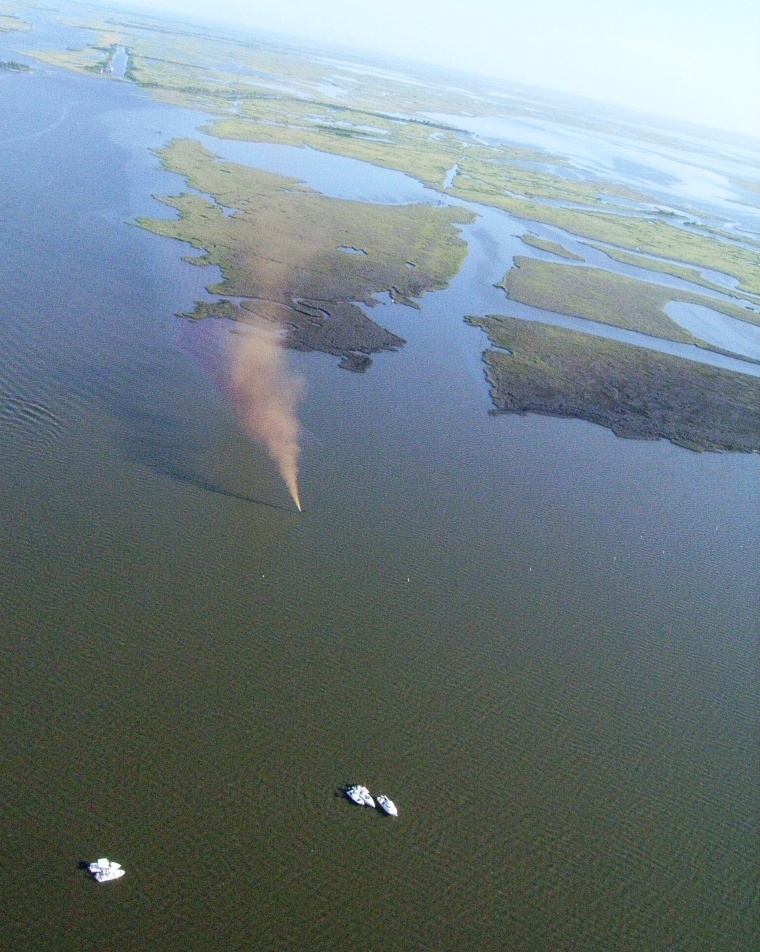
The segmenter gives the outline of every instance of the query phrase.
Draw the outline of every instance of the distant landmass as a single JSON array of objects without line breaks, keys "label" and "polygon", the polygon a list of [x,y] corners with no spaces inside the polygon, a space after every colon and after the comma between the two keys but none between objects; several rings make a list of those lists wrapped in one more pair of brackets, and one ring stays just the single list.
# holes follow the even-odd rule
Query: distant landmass
[{"label": "distant landmass", "polygon": [[[464,85],[426,69],[421,82],[400,71],[340,60],[185,25],[157,30],[155,23],[115,15],[78,24],[92,37],[90,45],[36,53],[44,62],[139,86],[161,101],[199,110],[212,117],[206,131],[217,138],[306,148],[404,173],[441,197],[435,202],[382,204],[327,197],[291,181],[222,160],[196,142],[174,142],[160,153],[165,167],[183,175],[192,192],[161,200],[178,211],[178,219],[139,219],[141,227],[191,243],[201,254],[193,263],[219,265],[225,280],[209,289],[218,299],[198,303],[192,318],[223,317],[243,322],[263,319],[283,327],[287,346],[337,355],[347,370],[367,370],[375,352],[402,348],[404,340],[368,317],[379,293],[414,307],[422,295],[447,286],[468,254],[456,227],[476,218],[483,207],[504,212],[523,227],[523,253],[503,260],[505,315],[469,315],[497,344],[506,332],[520,336],[522,352],[517,386],[518,360],[491,349],[484,357],[496,409],[593,418],[625,436],[664,436],[690,448],[756,450],[753,416],[729,413],[732,396],[753,400],[754,385],[732,371],[751,372],[752,353],[736,351],[737,333],[721,339],[721,327],[760,325],[760,242],[755,175],[706,141],[685,143],[661,128],[618,126],[547,100],[531,104],[532,127],[566,130],[547,143],[525,144],[525,106],[483,79]],[[672,156],[673,178],[697,156],[732,196],[721,217],[720,192],[701,207],[659,173],[641,172],[642,149]],[[626,341],[600,344],[594,330],[611,327],[636,331],[657,346],[670,341],[722,354],[736,359],[705,388],[702,362],[646,354]],[[593,395],[565,381],[551,399],[545,393],[553,348],[558,359],[571,351],[579,379],[594,381]],[[675,321],[665,309],[671,301],[687,302],[715,315],[715,328],[704,338]],[[571,335],[517,326],[536,310],[581,318],[587,323]],[[573,149],[591,137],[596,152],[618,158],[597,162],[574,158]],[[743,209],[756,225],[737,225],[731,214]],[[122,75],[113,75],[116,52],[124,59]],[[609,360],[590,364],[600,347]]]}]

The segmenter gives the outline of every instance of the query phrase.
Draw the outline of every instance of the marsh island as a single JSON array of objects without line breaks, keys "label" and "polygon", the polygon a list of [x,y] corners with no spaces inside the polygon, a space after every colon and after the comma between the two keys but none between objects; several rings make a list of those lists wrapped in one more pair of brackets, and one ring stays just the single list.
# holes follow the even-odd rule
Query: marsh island
[{"label": "marsh island", "polygon": [[194,140],[175,141],[159,153],[165,167],[184,176],[189,186],[201,193],[160,199],[180,213],[177,220],[139,218],[138,224],[160,234],[186,241],[202,252],[192,263],[220,266],[225,280],[208,288],[219,300],[199,303],[191,318],[223,317],[239,320],[263,319],[284,327],[286,344],[299,350],[317,350],[340,356],[345,369],[366,370],[372,353],[400,347],[404,341],[372,320],[365,311],[378,303],[375,295],[388,294],[392,300],[416,307],[415,298],[442,286],[458,271],[467,249],[454,226],[474,218],[467,210],[426,205],[382,205],[326,198],[292,179],[238,164],[220,161]]},{"label": "marsh island", "polygon": [[[536,100],[529,107],[494,83],[422,69],[416,75],[265,41],[233,37],[187,25],[159,30],[135,15],[67,20],[93,37],[90,45],[38,52],[39,59],[79,72],[104,73],[102,80],[134,83],[159,100],[204,112],[206,142],[172,141],[157,154],[165,167],[184,176],[189,192],[160,199],[179,216],[174,219],[139,219],[139,224],[159,234],[189,242],[198,252],[194,264],[219,266],[223,277],[189,316],[271,321],[283,327],[287,346],[337,355],[346,369],[366,370],[375,352],[402,348],[405,339],[373,318],[380,295],[418,309],[422,296],[448,286],[469,253],[461,231],[487,208],[501,214],[522,237],[522,253],[501,260],[502,289],[525,309],[518,316],[529,319],[531,309],[584,318],[588,331],[574,344],[596,354],[595,325],[634,330],[646,336],[735,357],[735,369],[747,372],[758,345],[737,352],[735,333],[722,338],[720,328],[704,337],[675,320],[668,308],[673,301],[693,305],[739,326],[760,324],[760,239],[756,227],[731,221],[731,209],[704,206],[664,190],[657,177],[612,175],[603,163],[579,165],[570,152],[510,140],[510,130],[528,114],[582,130],[613,150],[622,133],[610,119],[592,118]],[[329,198],[293,179],[220,159],[209,144],[226,140],[305,148],[405,174],[440,197],[439,202],[390,204]],[[756,442],[712,401],[692,416],[683,445],[748,449]],[[699,407],[705,370],[696,360],[678,363],[678,387],[662,386],[673,413],[684,400]],[[643,369],[641,347],[602,345],[631,381]],[[756,182],[736,172],[726,183],[756,219]],[[671,150],[679,147],[677,137],[647,129],[635,143]],[[528,361],[520,371],[525,410],[534,401],[526,395],[531,381],[540,394],[544,381]],[[599,416],[577,392],[560,412],[590,419]],[[128,51],[122,78],[103,69],[116,49]],[[511,403],[500,399],[492,352],[485,358],[497,408],[505,411]],[[568,337],[541,332],[540,349],[567,345]],[[657,356],[646,367],[647,380],[673,363]],[[611,407],[624,391],[608,378],[606,392]],[[593,372],[598,381],[612,366],[602,361]],[[555,413],[553,402],[537,399],[543,413]],[[482,324],[495,334],[494,318],[482,315]],[[641,427],[628,427],[627,436],[644,435]],[[730,378],[717,374],[715,392]],[[622,402],[612,416],[626,416]],[[489,131],[502,122],[504,134]]]},{"label": "marsh island", "polygon": [[674,356],[545,324],[501,316],[467,319],[471,323],[484,329],[495,346],[484,355],[493,402],[497,412],[535,413],[579,418],[607,427],[622,438],[665,439],[693,450],[719,450],[760,451],[760,379]]}]

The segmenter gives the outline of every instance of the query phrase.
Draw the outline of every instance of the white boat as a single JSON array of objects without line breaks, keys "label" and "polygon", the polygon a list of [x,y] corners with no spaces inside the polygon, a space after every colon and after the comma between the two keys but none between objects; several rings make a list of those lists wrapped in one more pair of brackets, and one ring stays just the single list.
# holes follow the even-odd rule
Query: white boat
[{"label": "white boat", "polygon": [[382,794],[377,796],[377,804],[385,813],[391,816],[398,816],[398,811],[394,803],[386,795]]},{"label": "white boat", "polygon": [[345,791],[346,796],[353,802],[360,806],[375,807],[375,802],[366,787],[358,784],[354,784],[347,787]]},{"label": "white boat", "polygon": [[361,792],[363,799],[364,805],[371,808],[375,808],[376,805],[374,800],[369,791],[366,787],[361,787]]},{"label": "white boat", "polygon": [[119,863],[109,861],[107,858],[99,858],[96,862],[90,863],[88,868],[90,872],[98,882],[104,882],[120,878],[126,873]]},{"label": "white boat", "polygon": [[346,797],[359,806],[363,806],[364,804],[363,798],[360,792],[358,785],[351,785],[344,790]]}]

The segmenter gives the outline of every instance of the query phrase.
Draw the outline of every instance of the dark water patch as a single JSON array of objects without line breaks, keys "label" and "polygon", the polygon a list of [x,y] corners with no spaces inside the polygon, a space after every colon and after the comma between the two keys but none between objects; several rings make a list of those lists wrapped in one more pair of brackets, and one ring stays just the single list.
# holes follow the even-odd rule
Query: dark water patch
[{"label": "dark water patch", "polygon": [[160,471],[172,479],[191,485],[206,491],[254,505],[267,507],[287,512],[292,512],[292,508],[264,501],[245,494],[228,489],[195,473],[166,465]]}]

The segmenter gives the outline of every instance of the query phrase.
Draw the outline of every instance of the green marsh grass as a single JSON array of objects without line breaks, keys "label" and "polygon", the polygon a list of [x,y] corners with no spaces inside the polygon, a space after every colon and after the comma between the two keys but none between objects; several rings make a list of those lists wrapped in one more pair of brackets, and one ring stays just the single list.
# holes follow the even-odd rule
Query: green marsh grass
[{"label": "green marsh grass", "polygon": [[748,312],[735,303],[649,282],[593,267],[566,265],[520,256],[500,284],[511,300],[546,310],[623,328],[681,343],[697,343],[709,349],[714,349],[682,328],[668,316],[664,309],[672,300],[708,307],[734,318],[743,319]]},{"label": "green marsh grass", "polygon": [[496,412],[538,413],[583,419],[612,429],[618,436],[643,439],[665,439],[694,450],[760,451],[760,379],[655,351],[541,323],[492,314],[485,317],[468,317],[468,322],[485,330],[495,347],[488,349],[483,358]]}]

